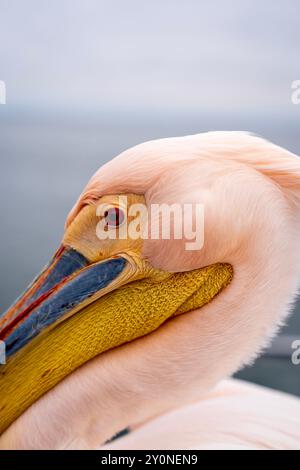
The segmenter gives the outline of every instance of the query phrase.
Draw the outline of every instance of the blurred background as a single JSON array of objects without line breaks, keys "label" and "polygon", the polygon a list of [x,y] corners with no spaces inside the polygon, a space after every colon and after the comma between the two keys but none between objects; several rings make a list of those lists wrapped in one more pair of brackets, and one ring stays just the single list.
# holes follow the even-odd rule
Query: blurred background
[{"label": "blurred background", "polygon": [[[191,0],[113,1],[91,0],[0,0],[0,79],[6,83],[7,105],[0,105],[0,200],[1,234],[0,311],[6,309],[53,253],[61,239],[66,215],[92,173],[102,164],[126,148],[149,139],[190,134],[212,130],[247,130],[259,134],[300,155],[300,105],[291,104],[292,82],[300,78],[299,58],[300,36],[300,5],[298,0],[213,0],[207,1]],[[282,331],[282,335],[264,356],[238,374],[241,378],[300,395],[300,366],[291,364],[292,339],[300,339],[300,309],[299,304]]]}]

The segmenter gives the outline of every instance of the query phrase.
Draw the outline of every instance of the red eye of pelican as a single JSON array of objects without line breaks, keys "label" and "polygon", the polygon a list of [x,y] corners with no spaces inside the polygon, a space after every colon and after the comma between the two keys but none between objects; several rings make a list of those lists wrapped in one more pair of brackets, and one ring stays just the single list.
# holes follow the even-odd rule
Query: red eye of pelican
[{"label": "red eye of pelican", "polygon": [[112,207],[105,211],[104,216],[106,222],[108,227],[112,227],[114,228],[120,226],[123,222],[125,218],[125,215],[123,211],[117,207]]}]

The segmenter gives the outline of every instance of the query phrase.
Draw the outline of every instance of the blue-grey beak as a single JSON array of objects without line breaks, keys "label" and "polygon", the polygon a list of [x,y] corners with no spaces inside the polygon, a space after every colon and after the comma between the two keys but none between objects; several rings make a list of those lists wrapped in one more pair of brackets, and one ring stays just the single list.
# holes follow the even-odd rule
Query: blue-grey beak
[{"label": "blue-grey beak", "polygon": [[91,265],[83,255],[71,248],[61,247],[56,253],[49,264],[33,282],[11,308],[0,317],[0,340],[5,341],[7,358],[15,353],[46,328],[59,321],[63,321],[74,309],[101,290],[107,287],[113,280],[117,278],[124,269],[127,262],[123,257],[117,257]]}]

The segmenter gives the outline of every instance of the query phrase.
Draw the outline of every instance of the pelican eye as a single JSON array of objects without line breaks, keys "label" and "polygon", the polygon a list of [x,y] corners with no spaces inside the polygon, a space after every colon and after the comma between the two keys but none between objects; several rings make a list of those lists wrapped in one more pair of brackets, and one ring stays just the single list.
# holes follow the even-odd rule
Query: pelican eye
[{"label": "pelican eye", "polygon": [[104,212],[104,216],[107,226],[110,227],[114,228],[118,227],[124,222],[125,216],[124,211],[121,209],[117,207],[112,207],[114,208],[110,208]]}]

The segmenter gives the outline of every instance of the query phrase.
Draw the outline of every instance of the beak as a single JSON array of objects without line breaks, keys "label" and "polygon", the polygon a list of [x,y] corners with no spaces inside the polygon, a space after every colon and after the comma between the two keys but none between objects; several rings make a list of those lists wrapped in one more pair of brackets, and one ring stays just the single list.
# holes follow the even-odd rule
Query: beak
[{"label": "beak", "polygon": [[3,316],[0,321],[0,340],[4,341],[6,346],[6,357],[10,357],[31,341],[35,337],[44,331],[52,328],[58,323],[63,321],[69,316],[82,309],[85,304],[94,300],[95,296],[99,297],[110,290],[110,286],[123,271],[127,263],[124,258],[118,257],[92,264],[81,254],[74,249],[61,246],[49,264],[34,281],[25,292]]},{"label": "beak", "polygon": [[170,318],[201,307],[212,300],[232,280],[232,267],[227,264],[217,264],[193,271],[180,273],[168,273],[155,270],[145,261],[134,259],[127,253],[113,256],[98,262],[91,262],[77,249],[67,247],[66,244],[58,250],[49,264],[8,311],[0,317],[0,339],[5,343],[7,360],[6,364],[0,366],[0,434],[30,406],[44,394],[76,369],[99,354],[152,332]]}]

